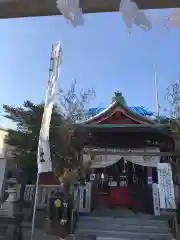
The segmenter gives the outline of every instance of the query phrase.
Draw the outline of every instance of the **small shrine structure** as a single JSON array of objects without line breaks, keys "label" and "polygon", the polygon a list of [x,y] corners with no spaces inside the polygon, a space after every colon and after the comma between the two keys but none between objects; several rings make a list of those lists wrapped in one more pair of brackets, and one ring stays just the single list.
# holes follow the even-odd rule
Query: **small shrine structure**
[{"label": "small shrine structure", "polygon": [[174,150],[174,141],[171,135],[169,125],[159,123],[145,116],[143,116],[129,108],[121,92],[116,92],[112,104],[101,112],[78,124],[76,132],[83,130],[86,134],[82,156],[84,162],[92,161],[90,172],[87,176],[87,181],[92,182],[91,208],[104,207],[108,208],[121,207],[121,206],[145,212],[153,213],[153,202],[152,183],[158,183],[157,166],[158,162],[168,162],[168,159]]}]

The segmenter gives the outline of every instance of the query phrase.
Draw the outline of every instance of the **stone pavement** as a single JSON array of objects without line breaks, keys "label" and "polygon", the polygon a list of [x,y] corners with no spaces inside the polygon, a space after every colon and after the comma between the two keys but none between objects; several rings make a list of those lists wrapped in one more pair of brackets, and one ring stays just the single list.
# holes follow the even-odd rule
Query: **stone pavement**
[{"label": "stone pavement", "polygon": [[[75,239],[76,238],[72,235],[68,236],[66,239],[62,239],[58,236],[50,235],[52,234],[47,234],[45,233],[41,230],[36,229],[33,236],[33,240],[77,240],[77,238]],[[30,240],[30,237],[31,229],[27,229],[23,230],[23,240]],[[81,240],[79,237],[78,240]]]},{"label": "stone pavement", "polygon": [[[37,230],[34,231],[33,240],[59,240],[61,239],[57,236],[55,236],[48,234],[44,233],[42,230],[35,229]],[[25,240],[29,240],[30,238],[31,229],[26,229],[24,230],[23,231],[23,239]]]}]

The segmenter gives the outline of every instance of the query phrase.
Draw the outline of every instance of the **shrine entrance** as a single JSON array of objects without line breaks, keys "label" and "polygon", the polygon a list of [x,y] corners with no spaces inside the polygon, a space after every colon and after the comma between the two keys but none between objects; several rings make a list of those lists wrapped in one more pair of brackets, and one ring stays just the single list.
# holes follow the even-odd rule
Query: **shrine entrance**
[{"label": "shrine entrance", "polygon": [[92,165],[91,172],[88,177],[92,185],[92,191],[91,204],[92,210],[102,209],[114,209],[125,208],[130,210],[134,212],[143,212],[151,214],[153,213],[152,188],[152,168],[146,167],[148,166],[143,166],[127,161],[123,158],[121,158],[115,163],[106,167],[98,167],[94,165],[97,168],[93,168],[93,163]]}]

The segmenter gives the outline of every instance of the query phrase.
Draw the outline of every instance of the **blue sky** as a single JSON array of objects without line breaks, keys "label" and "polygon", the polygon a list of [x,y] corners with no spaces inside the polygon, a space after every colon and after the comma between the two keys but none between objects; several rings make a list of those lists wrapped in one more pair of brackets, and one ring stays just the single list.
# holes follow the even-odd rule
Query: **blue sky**
[{"label": "blue sky", "polygon": [[[166,87],[180,78],[179,64],[180,48],[178,48],[180,40],[180,29],[174,29],[169,32],[156,25],[149,33],[135,27],[131,37],[128,33],[128,31],[119,13],[104,13],[102,14],[91,14],[85,15],[85,24],[83,27],[75,28],[67,24],[62,16],[3,20],[0,20],[0,27],[1,37],[0,52],[1,62],[0,67],[1,77],[0,100],[0,110],[2,114],[2,104],[21,105],[25,99],[31,100],[38,103],[44,100],[48,76],[49,61],[52,44],[61,39],[63,45],[64,59],[58,86],[67,89],[72,80],[76,77],[78,88],[94,87],[97,97],[91,105],[93,107],[99,106],[106,107],[110,103],[114,91],[122,91],[129,105],[142,105],[155,112],[155,92],[153,76],[153,54],[156,58],[159,87],[160,103],[162,110],[167,107],[164,97]],[[2,118],[0,124],[4,127],[8,127],[7,122]]]}]

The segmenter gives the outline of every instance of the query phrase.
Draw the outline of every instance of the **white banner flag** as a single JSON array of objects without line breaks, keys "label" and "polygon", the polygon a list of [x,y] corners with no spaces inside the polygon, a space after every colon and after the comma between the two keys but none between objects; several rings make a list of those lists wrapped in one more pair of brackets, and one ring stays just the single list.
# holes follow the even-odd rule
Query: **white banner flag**
[{"label": "white banner flag", "polygon": [[56,88],[60,70],[60,67],[62,63],[62,52],[61,45],[59,42],[53,46],[51,61],[52,61],[51,72],[49,79],[47,90],[46,99],[45,103],[44,110],[41,127],[39,139],[38,152],[37,160],[38,166],[38,173],[47,172],[52,171],[52,165],[50,149],[49,142],[49,130],[52,112],[56,94]]}]

